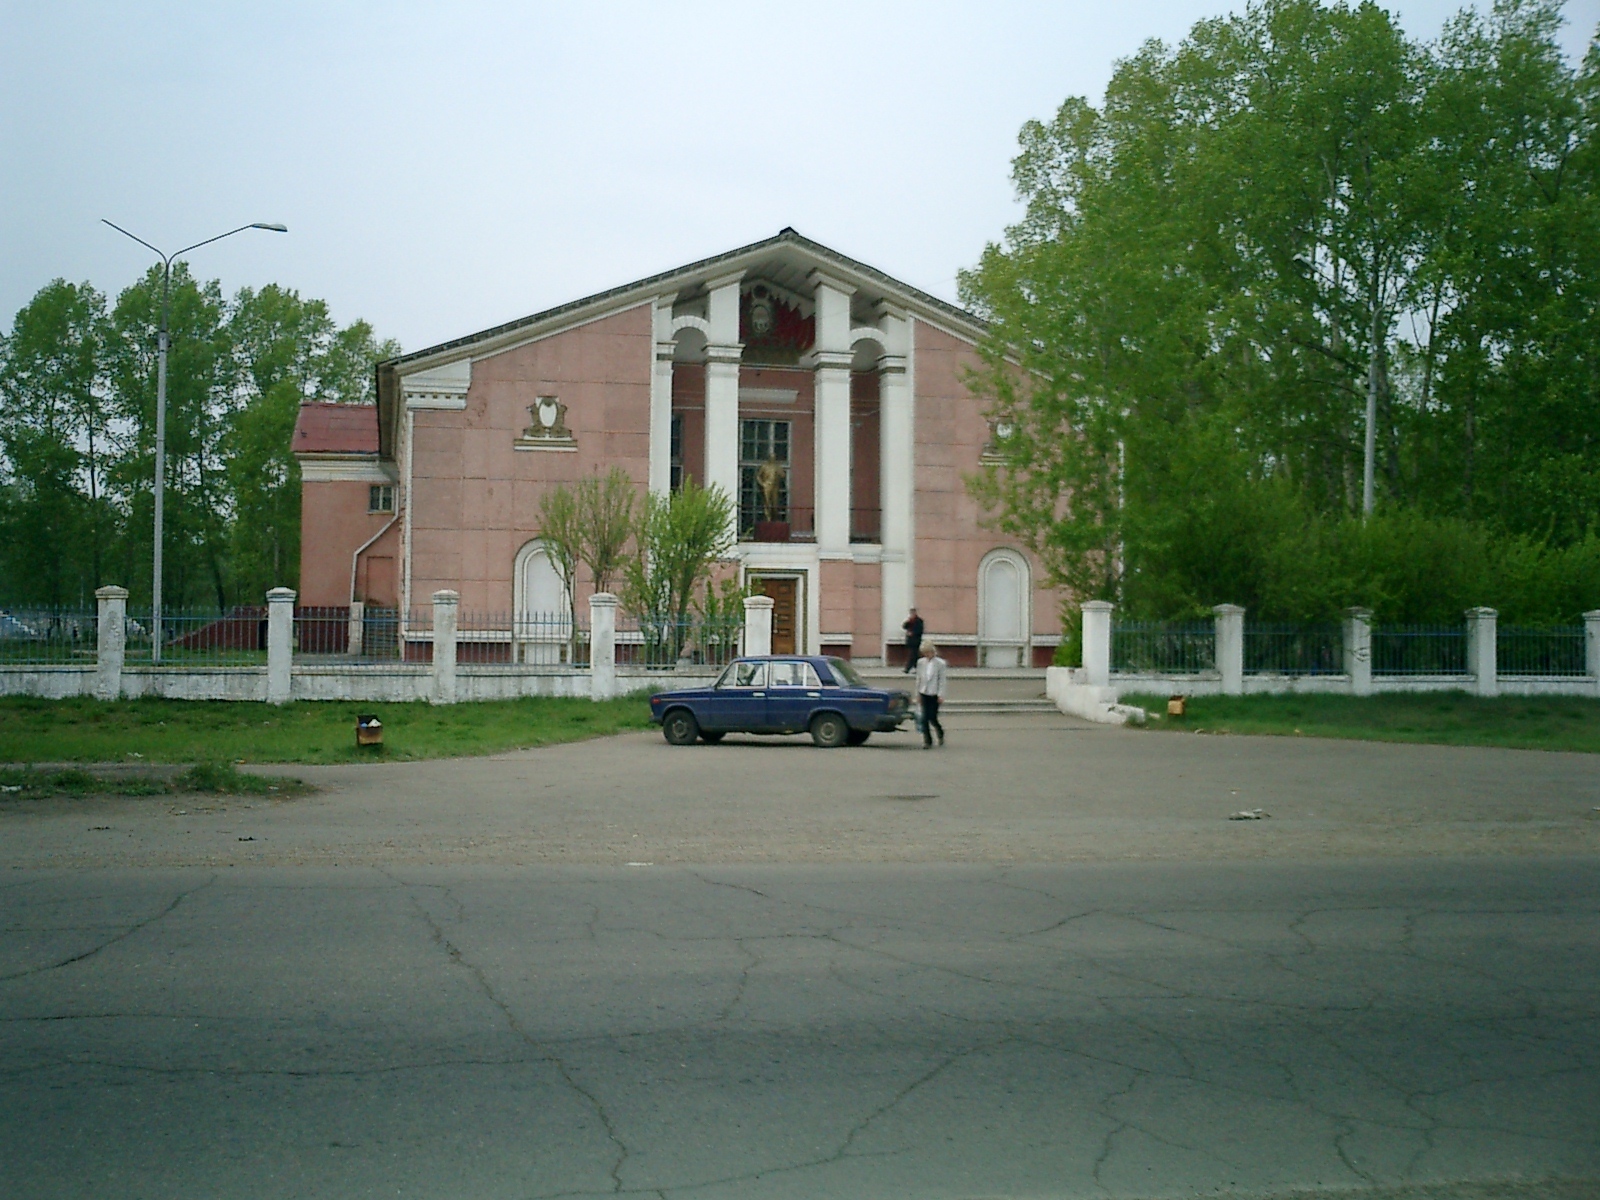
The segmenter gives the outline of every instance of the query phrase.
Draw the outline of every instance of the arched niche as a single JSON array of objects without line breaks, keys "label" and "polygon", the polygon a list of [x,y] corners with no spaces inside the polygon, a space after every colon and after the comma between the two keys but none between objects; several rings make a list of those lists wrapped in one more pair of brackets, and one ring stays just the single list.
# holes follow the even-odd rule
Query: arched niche
[{"label": "arched niche", "polygon": [[986,554],[978,566],[978,636],[980,665],[992,667],[1018,667],[1026,665],[1031,626],[1031,571],[1027,559],[1015,549],[997,548]]},{"label": "arched niche", "polygon": [[535,539],[522,546],[515,558],[513,572],[515,661],[556,664],[567,660],[572,636],[572,622],[565,588],[560,575],[541,540]]}]

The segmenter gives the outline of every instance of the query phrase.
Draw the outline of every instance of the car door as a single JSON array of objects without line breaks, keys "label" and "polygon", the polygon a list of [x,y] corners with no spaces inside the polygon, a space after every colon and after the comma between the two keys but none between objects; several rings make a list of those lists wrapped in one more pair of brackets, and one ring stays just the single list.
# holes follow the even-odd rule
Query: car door
[{"label": "car door", "polygon": [[735,662],[711,691],[703,707],[703,715],[696,716],[704,730],[725,732],[735,731],[758,732],[766,728],[767,662],[739,660]]},{"label": "car door", "polygon": [[805,660],[780,660],[769,663],[769,683],[767,701],[767,726],[775,732],[800,732],[808,727],[813,710],[821,698],[821,684],[815,668]]}]

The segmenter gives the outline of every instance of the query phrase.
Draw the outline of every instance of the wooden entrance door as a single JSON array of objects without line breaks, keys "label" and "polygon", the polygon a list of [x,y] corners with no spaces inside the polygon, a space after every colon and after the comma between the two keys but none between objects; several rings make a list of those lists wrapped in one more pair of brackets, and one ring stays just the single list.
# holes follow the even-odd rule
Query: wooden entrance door
[{"label": "wooden entrance door", "polygon": [[793,654],[797,652],[797,580],[793,578],[761,578],[759,582],[761,592],[774,601],[772,617],[772,654]]}]

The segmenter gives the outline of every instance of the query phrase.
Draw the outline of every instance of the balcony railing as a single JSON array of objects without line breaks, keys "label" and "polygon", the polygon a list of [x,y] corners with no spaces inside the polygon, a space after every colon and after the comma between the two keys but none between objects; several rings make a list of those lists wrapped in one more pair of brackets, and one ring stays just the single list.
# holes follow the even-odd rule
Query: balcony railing
[{"label": "balcony railing", "polygon": [[[743,509],[740,514],[740,540],[759,542],[816,542],[814,508],[790,504],[783,512],[784,520],[768,521],[758,514]],[[876,543],[881,540],[881,511],[878,507],[850,509],[850,542],[862,544]]]}]

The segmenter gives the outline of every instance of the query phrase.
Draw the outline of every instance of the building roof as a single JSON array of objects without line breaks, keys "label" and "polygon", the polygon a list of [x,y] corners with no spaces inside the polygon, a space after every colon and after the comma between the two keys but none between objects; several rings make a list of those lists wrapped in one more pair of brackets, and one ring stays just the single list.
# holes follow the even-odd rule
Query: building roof
[{"label": "building roof", "polygon": [[889,294],[925,317],[946,323],[968,336],[981,337],[987,327],[982,318],[801,235],[789,226],[773,237],[493,327],[389,360],[380,366],[401,369],[420,361],[440,356],[459,357],[448,353],[485,343],[499,341],[522,330],[547,325],[563,317],[574,317],[586,310],[608,308],[620,301],[636,301],[670,286],[680,293],[737,267],[754,266],[786,249],[833,269],[846,278]]},{"label": "building roof", "polygon": [[398,399],[400,378],[502,350],[668,294],[685,301],[704,294],[707,284],[736,271],[769,279],[792,290],[801,290],[810,271],[820,269],[857,289],[856,300],[864,303],[879,298],[903,309],[911,315],[977,343],[989,328],[983,318],[815,242],[787,227],[774,236],[668,271],[379,363],[375,371],[378,406],[379,446],[384,459],[393,457],[401,408]]},{"label": "building roof", "polygon": [[374,404],[304,403],[300,407],[291,447],[296,454],[360,454],[377,456],[379,449],[378,407]]}]

